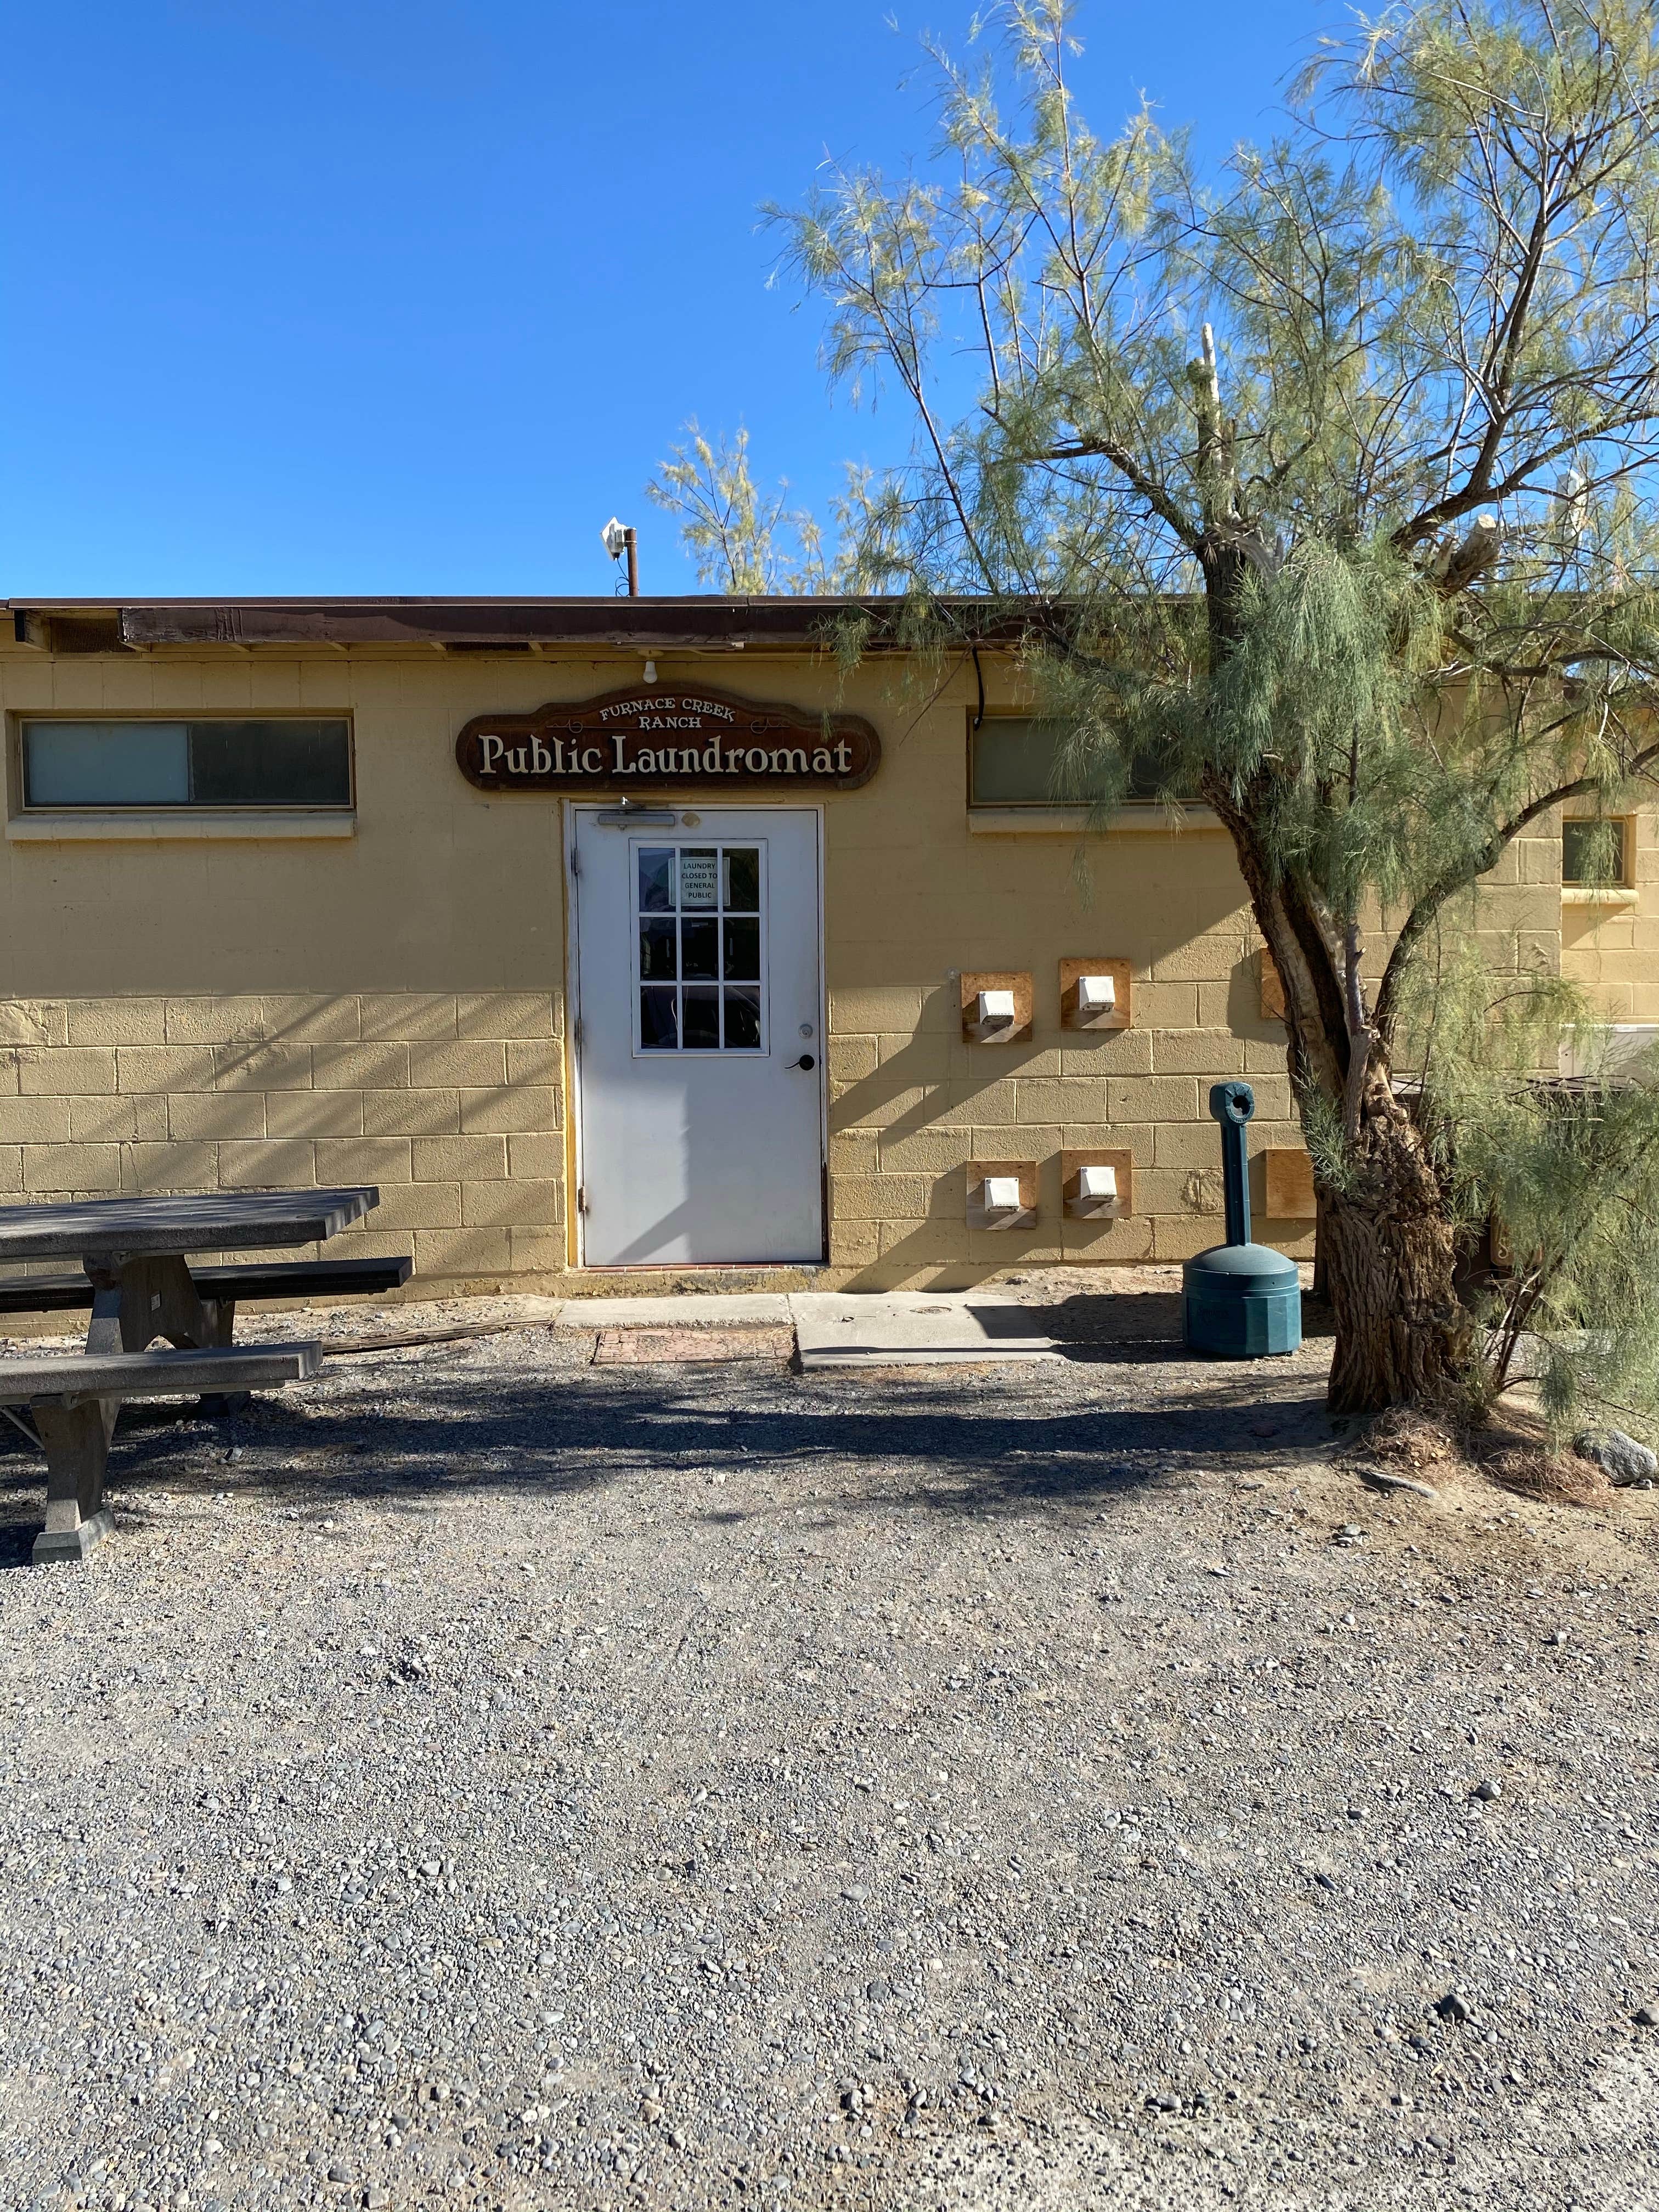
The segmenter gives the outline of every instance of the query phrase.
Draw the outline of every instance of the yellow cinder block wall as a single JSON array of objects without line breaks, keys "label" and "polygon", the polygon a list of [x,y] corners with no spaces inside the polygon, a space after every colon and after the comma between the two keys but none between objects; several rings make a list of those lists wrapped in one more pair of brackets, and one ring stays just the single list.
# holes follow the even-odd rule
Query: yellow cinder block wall
[{"label": "yellow cinder block wall", "polygon": [[[1002,1265],[1177,1259],[1218,1240],[1219,1146],[1204,1103],[1210,1082],[1247,1074],[1258,1091],[1253,1146],[1296,1143],[1281,1026],[1260,1016],[1250,920],[1228,841],[1217,831],[1127,830],[1083,841],[1086,880],[1079,881],[1079,838],[1074,830],[981,835],[969,829],[964,762],[968,685],[888,752],[878,781],[830,809],[826,876],[830,994],[830,1165],[836,1190],[831,1261],[872,1284],[968,1282]],[[1070,956],[1127,959],[1133,969],[1133,1027],[1097,1036],[1061,1027],[1057,963]],[[1101,1224],[1065,1218],[1060,1182],[1060,1149],[1111,1143],[1133,1155],[1135,1215]],[[958,975],[973,969],[1030,970],[1035,982],[1031,1041],[1006,1047],[963,1041]],[[1032,1158],[1039,1164],[1038,1224],[1030,1232],[983,1231],[967,1224],[966,1164],[985,1158]],[[1309,1245],[1311,1224],[1276,1224],[1291,1248]]]},{"label": "yellow cinder block wall", "polygon": [[[0,661],[7,712],[349,712],[355,720],[358,824],[350,839],[289,842],[186,837],[160,842],[7,842],[0,863],[0,1189],[26,1199],[279,1184],[377,1182],[380,1207],[331,1251],[409,1251],[428,1285],[535,1278],[564,1267],[562,843],[557,806],[496,806],[464,784],[453,759],[454,733],[480,687],[476,669],[393,659],[235,655],[194,661],[126,653]],[[517,700],[543,690],[511,661],[482,688],[495,699],[518,678]]]},{"label": "yellow cinder block wall", "polygon": [[[1623,1024],[1659,1024],[1659,816],[1650,811],[1637,813],[1632,821],[1632,884],[1625,893],[1562,908],[1561,973],[1583,988],[1596,1013],[1606,1021]],[[1554,846],[1559,883],[1559,839]]]},{"label": "yellow cinder block wall", "polygon": [[[380,1207],[330,1251],[413,1251],[416,1294],[500,1286],[580,1292],[615,1280],[568,1270],[563,823],[556,799],[480,794],[456,770],[454,735],[472,714],[585,697],[638,679],[638,658],[266,650],[238,655],[0,653],[0,695],[7,712],[350,713],[358,781],[356,836],[331,841],[12,842],[0,854],[0,1201],[261,1184],[378,1182]],[[1226,837],[1214,830],[982,834],[969,827],[964,770],[970,672],[930,696],[872,665],[840,688],[834,670],[806,657],[659,657],[659,678],[866,714],[883,734],[884,764],[869,787],[825,803],[830,1285],[966,1284],[1012,1264],[1180,1260],[1219,1237],[1218,1140],[1204,1104],[1212,1081],[1243,1074],[1256,1086],[1251,1150],[1298,1144],[1280,1026],[1259,1013],[1253,925]],[[1518,848],[1496,874],[1480,923],[1505,961],[1554,960],[1559,946],[1559,872]],[[1133,973],[1134,1027],[1097,1036],[1060,1028],[1057,963],[1068,955],[1127,958]],[[964,1043],[959,1025],[962,969],[1030,969],[1036,981],[1033,1038],[1009,1048]],[[1064,1218],[1058,1161],[1062,1146],[1126,1148],[1135,1165],[1133,1218],[1100,1225]],[[969,1229],[965,1170],[975,1158],[1039,1163],[1039,1223],[1029,1234]],[[1311,1224],[1264,1222],[1256,1233],[1305,1255]]]}]

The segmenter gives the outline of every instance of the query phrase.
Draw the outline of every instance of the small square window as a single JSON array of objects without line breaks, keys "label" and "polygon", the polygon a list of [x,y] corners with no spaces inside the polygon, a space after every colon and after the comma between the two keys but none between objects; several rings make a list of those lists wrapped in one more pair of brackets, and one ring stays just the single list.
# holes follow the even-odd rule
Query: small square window
[{"label": "small square window", "polygon": [[1632,826],[1627,817],[1565,817],[1562,823],[1562,879],[1564,885],[1611,888],[1627,887],[1631,879],[1630,864]]}]

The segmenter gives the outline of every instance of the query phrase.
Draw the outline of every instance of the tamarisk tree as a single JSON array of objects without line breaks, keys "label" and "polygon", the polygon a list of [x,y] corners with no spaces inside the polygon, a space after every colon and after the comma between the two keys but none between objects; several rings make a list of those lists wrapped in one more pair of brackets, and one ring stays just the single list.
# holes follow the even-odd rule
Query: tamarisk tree
[{"label": "tamarisk tree", "polygon": [[933,155],[902,176],[833,169],[784,222],[788,263],[824,305],[830,375],[906,405],[915,425],[910,464],[865,487],[846,574],[902,601],[910,636],[962,647],[1012,634],[1062,743],[1060,793],[1109,812],[1136,769],[1175,801],[1201,799],[1224,823],[1283,986],[1290,1067],[1313,1158],[1336,1340],[1330,1402],[1341,1412],[1465,1392],[1479,1360],[1457,1275],[1467,1202],[1419,1080],[1447,941],[1480,945],[1480,885],[1515,840],[1565,804],[1601,815],[1650,790],[1659,741],[1647,704],[1659,647],[1653,565],[1659,430],[1659,35],[1650,0],[1437,0],[1400,9],[1315,52],[1271,143],[1244,149],[1206,185],[1183,143],[1144,110],[1110,139],[1090,133],[1067,82],[1076,52],[1067,0],[1012,0],[963,64],[936,50],[940,124]]}]

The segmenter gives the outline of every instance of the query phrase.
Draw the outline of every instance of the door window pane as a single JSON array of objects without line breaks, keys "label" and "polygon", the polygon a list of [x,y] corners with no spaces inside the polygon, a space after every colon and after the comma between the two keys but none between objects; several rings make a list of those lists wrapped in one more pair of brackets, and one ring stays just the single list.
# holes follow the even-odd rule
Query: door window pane
[{"label": "door window pane", "polygon": [[678,1018],[676,1005],[677,993],[673,988],[646,988],[640,992],[641,1047],[644,1050],[675,1050],[678,1044]]},{"label": "door window pane", "polygon": [[644,850],[639,852],[639,908],[642,913],[672,911],[675,905],[675,853],[672,850]]},{"label": "door window pane", "polygon": [[758,918],[727,919],[724,923],[724,977],[729,981],[759,981],[760,929]]},{"label": "door window pane", "polygon": [[680,854],[680,902],[683,909],[714,908],[718,903],[719,872],[717,866],[718,855],[715,848],[682,848]]},{"label": "door window pane", "polygon": [[718,1050],[720,1043],[720,991],[714,987],[691,986],[683,990],[684,1046],[688,1050]]},{"label": "door window pane", "polygon": [[757,988],[728,988],[725,994],[725,1044],[727,1049],[758,1049],[760,1043],[760,995]]},{"label": "door window pane", "polygon": [[683,977],[714,979],[718,975],[719,924],[716,921],[687,919],[681,921],[681,971]]},{"label": "door window pane", "polygon": [[640,928],[640,972],[641,981],[673,981],[677,975],[676,947],[676,926],[672,916],[665,918],[641,918]]},{"label": "door window pane", "polygon": [[731,848],[724,850],[724,906],[728,912],[758,913],[759,904],[759,853],[757,848]]},{"label": "door window pane", "polygon": [[764,1050],[763,919],[760,909],[762,848],[726,847],[636,848],[635,919],[641,1050],[758,1053]]}]

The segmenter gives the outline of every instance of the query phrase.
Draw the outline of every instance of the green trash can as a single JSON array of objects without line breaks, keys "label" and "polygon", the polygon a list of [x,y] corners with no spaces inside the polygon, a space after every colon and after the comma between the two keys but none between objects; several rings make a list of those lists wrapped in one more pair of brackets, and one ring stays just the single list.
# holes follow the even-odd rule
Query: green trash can
[{"label": "green trash can", "polygon": [[1183,1322],[1186,1344],[1194,1351],[1229,1358],[1249,1358],[1287,1353],[1298,1348],[1302,1339],[1300,1275],[1295,1262],[1274,1250],[1251,1242],[1244,1130],[1255,1110],[1254,1091],[1242,1081],[1213,1085],[1208,1104],[1221,1129],[1227,1242],[1198,1255],[1183,1267]]}]

